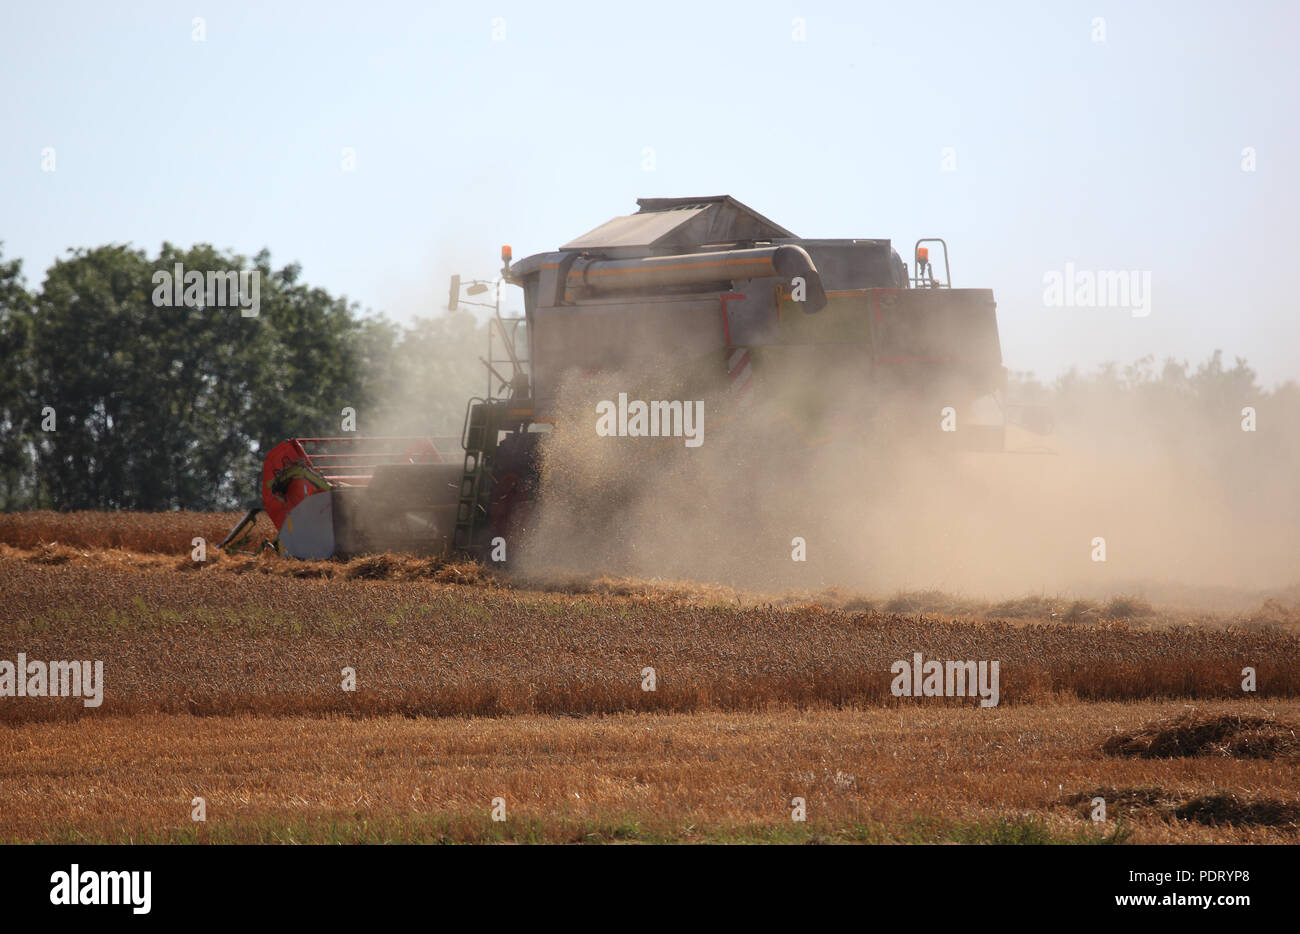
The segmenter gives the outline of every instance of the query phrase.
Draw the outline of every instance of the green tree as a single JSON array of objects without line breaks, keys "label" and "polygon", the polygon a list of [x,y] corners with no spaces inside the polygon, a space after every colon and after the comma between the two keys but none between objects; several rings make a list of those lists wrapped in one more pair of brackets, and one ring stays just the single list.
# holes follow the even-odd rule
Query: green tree
[{"label": "green tree", "polygon": [[[184,249],[165,242],[156,257],[120,244],[71,251],[48,268],[43,286],[33,297],[22,284],[19,262],[0,263],[0,351],[10,364],[0,375],[0,508],[117,508],[146,510],[233,508],[254,499],[264,451],[287,437],[338,436],[345,408],[355,409],[358,434],[458,435],[468,396],[483,393],[487,325],[466,310],[417,320],[405,328],[302,281],[297,264],[275,268],[266,250],[249,259],[201,244]],[[201,288],[178,302],[173,283],[178,265],[185,274],[226,273],[257,277],[258,315],[249,317],[235,292],[222,298]],[[41,430],[40,415],[46,408],[54,412],[55,430]]]},{"label": "green tree", "polygon": [[32,409],[31,373],[29,349],[32,318],[32,299],[24,285],[20,260],[4,261],[0,252],[0,360],[5,361],[0,373],[0,509],[21,508],[32,504],[36,494],[33,471],[32,433],[39,421]]},{"label": "green tree", "polygon": [[[338,433],[340,408],[349,404],[361,411],[372,404],[363,335],[370,332],[350,303],[300,283],[297,265],[273,270],[267,252],[250,259],[199,245],[184,251],[165,243],[156,259],[118,244],[76,252],[52,266],[36,303],[29,346],[32,391],[38,403],[56,408],[59,431],[40,435],[35,449],[44,502],[57,508],[203,509],[232,507],[253,496],[261,451],[285,436]],[[249,318],[233,295],[215,304],[168,304],[166,287],[155,282],[155,273],[172,273],[178,263],[187,271],[257,273],[260,313]]]}]

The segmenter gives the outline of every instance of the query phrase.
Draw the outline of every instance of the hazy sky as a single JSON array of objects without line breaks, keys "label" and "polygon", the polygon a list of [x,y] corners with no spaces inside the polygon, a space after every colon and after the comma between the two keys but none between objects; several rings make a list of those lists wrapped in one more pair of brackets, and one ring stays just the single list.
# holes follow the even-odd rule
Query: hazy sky
[{"label": "hazy sky", "polygon": [[[162,242],[208,242],[248,254],[268,246],[277,265],[298,260],[307,280],[403,321],[444,305],[447,275],[494,276],[500,243],[512,243],[517,257],[552,248],[635,206],[635,197],[732,194],[803,237],[891,237],[906,255],[920,235],[948,239],[956,285],[992,287],[997,295],[1006,364],[1050,376],[1069,366],[1155,355],[1202,359],[1215,348],[1246,357],[1267,383],[1300,377],[1300,332],[1293,270],[1300,247],[1299,3],[861,3],[301,3],[6,3],[0,19],[0,238],[37,286],[47,265],[69,247],[126,241],[154,253]],[[1149,315],[1118,308],[1045,307],[1045,275],[1074,269],[1150,274]],[[42,171],[45,148],[54,149],[55,171]],[[355,150],[355,170],[343,170],[344,147]]]}]

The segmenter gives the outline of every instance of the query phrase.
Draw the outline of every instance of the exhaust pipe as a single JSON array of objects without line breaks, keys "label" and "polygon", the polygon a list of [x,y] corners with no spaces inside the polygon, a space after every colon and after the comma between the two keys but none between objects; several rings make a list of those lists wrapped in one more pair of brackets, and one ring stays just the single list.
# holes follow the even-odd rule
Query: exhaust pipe
[{"label": "exhaust pipe", "polygon": [[805,313],[815,313],[825,307],[827,300],[820,276],[810,256],[801,246],[787,245],[700,253],[609,260],[575,256],[564,279],[566,288],[588,294],[654,291],[665,287],[699,285],[750,279],[776,277],[786,280],[792,291],[799,291],[796,279],[802,279],[804,299],[802,303]]}]

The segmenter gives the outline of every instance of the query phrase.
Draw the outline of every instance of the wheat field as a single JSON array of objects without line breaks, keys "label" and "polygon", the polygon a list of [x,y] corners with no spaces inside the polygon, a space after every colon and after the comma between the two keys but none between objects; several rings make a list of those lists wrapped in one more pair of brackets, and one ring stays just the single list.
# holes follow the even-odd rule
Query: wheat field
[{"label": "wheat field", "polygon": [[[601,579],[523,581],[464,562],[380,555],[348,562],[292,563],[272,556],[190,559],[190,539],[235,517],[113,515],[97,531],[91,515],[4,516],[0,529],[0,659],[99,659],[104,664],[103,705],[87,708],[78,697],[0,697],[0,840],[61,841],[339,842],[343,841],[1196,842],[1300,842],[1296,725],[1300,720],[1300,639],[1285,613],[1278,622],[1188,616],[1115,600],[1072,622],[1050,619],[1051,601],[899,611],[847,593],[758,595],[697,583]],[[916,653],[928,658],[998,660],[1000,699],[895,697],[891,665]],[[1094,797],[1107,801],[1107,820],[1091,820]],[[191,820],[194,797],[203,797],[207,820]],[[1242,691],[1244,668],[1255,669],[1255,691]],[[794,798],[803,800],[805,820],[792,820]],[[498,799],[507,819],[491,819]]]}]

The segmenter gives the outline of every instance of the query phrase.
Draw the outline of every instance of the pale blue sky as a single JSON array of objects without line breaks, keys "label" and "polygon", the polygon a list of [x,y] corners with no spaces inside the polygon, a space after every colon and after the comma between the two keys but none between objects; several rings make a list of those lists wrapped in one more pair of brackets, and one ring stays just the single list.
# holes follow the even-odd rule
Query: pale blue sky
[{"label": "pale blue sky", "polygon": [[[442,307],[448,274],[494,275],[500,243],[510,242],[517,257],[553,247],[634,206],[636,196],[731,194],[804,237],[890,237],[907,253],[917,236],[944,235],[952,248],[955,284],[996,289],[1007,364],[1051,376],[1066,366],[1155,354],[1201,359],[1216,347],[1247,357],[1268,383],[1300,376],[1300,331],[1292,272],[1300,245],[1298,3],[857,3],[801,2],[681,3],[192,3],[7,3],[0,19],[0,237],[36,285],[48,263],[68,247],[126,241],[154,252],[162,242],[209,242],[249,254],[268,246],[276,263],[299,261],[306,279],[401,320]],[[1119,309],[1044,308],[1043,276],[1070,261],[1078,268],[1147,270],[1152,278],[1151,315],[1138,319]],[[356,172],[341,171],[342,147],[356,148]],[[57,171],[41,172],[41,151],[55,147]],[[1257,150],[1257,171],[1241,171],[1243,148]],[[941,171],[944,146],[956,151],[956,172]],[[191,40],[195,16],[206,20],[206,42]],[[1106,41],[1092,41],[1095,17],[1105,18]],[[796,16],[806,21],[806,41],[793,41]],[[493,41],[494,18],[504,21],[504,40]],[[645,148],[654,149],[654,171],[643,168]]]}]

